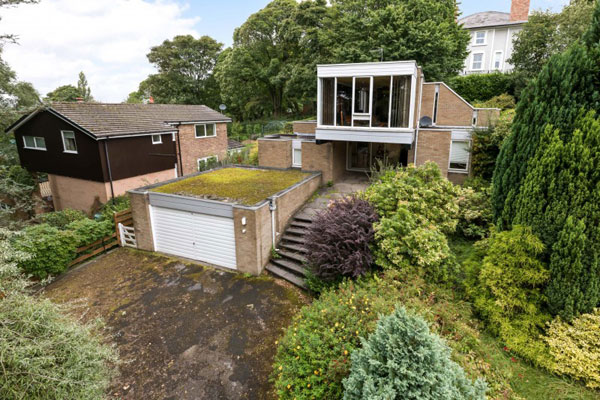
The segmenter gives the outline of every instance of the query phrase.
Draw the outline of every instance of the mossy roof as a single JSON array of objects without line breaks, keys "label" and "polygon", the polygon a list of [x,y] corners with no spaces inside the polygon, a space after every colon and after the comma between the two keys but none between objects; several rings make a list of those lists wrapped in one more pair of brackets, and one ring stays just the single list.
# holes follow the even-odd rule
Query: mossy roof
[{"label": "mossy roof", "polygon": [[232,167],[220,169],[154,188],[152,191],[163,193],[173,194],[240,203],[246,205],[253,205],[299,182],[311,174],[293,170],[285,171]]}]

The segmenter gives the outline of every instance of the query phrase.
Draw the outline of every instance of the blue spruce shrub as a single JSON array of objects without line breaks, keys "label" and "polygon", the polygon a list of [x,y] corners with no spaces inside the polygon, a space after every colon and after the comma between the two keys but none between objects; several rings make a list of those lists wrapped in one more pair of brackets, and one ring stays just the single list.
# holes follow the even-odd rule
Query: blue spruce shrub
[{"label": "blue spruce shrub", "polygon": [[430,332],[427,323],[421,317],[410,314],[401,306],[390,315],[381,318],[374,333],[362,343],[362,348],[352,353],[350,376],[344,380],[344,400],[399,399],[407,400],[470,399],[485,399],[486,383],[479,379],[473,383],[466,376],[464,371],[458,364],[451,360],[451,350],[438,335]]}]

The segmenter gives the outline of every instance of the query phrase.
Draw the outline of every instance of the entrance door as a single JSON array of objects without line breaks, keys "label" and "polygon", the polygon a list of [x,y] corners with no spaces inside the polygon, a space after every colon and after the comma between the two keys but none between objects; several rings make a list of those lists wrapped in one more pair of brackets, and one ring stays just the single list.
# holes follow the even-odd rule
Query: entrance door
[{"label": "entrance door", "polygon": [[366,142],[348,142],[347,165],[347,169],[357,171],[366,171],[370,169],[371,161],[371,154],[370,143]]},{"label": "entrance door", "polygon": [[368,171],[377,166],[381,163],[385,165],[400,166],[406,166],[408,161],[407,157],[410,146],[403,144],[376,143],[362,142],[348,142],[347,161],[347,169],[353,171]]}]

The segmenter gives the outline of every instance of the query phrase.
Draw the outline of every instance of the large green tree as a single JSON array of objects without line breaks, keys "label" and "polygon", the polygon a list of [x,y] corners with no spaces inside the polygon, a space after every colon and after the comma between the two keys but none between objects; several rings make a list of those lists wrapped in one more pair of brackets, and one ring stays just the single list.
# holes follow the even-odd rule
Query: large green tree
[{"label": "large green tree", "polygon": [[600,110],[600,49],[598,44],[600,39],[600,4],[599,2],[594,14],[594,20],[584,40],[576,42],[564,52],[551,57],[536,78],[532,80],[523,92],[517,107],[511,135],[505,140],[497,160],[493,181],[493,205],[496,222],[501,228],[505,228],[511,224],[515,215],[515,201],[521,189],[521,185],[540,142],[540,138],[547,124],[553,125],[563,140],[571,136],[581,109],[592,110]]},{"label": "large green tree", "polygon": [[456,21],[457,5],[455,0],[332,0],[333,17],[335,21],[334,28],[329,33],[335,62],[353,62],[409,60],[416,60],[423,68],[427,80],[442,80],[454,75],[463,68],[470,36]]},{"label": "large green tree", "polygon": [[87,79],[83,71],[81,71],[78,76],[77,86],[69,84],[60,86],[47,94],[44,100],[48,102],[71,102],[82,101],[86,102],[95,101],[91,95],[91,89],[88,84]]},{"label": "large green tree", "polygon": [[510,61],[515,67],[515,72],[520,74],[527,79],[535,77],[552,55],[562,52],[570,45],[583,36],[590,23],[594,8],[594,0],[571,0],[570,4],[565,7],[560,13],[554,13],[547,11],[537,11],[532,14],[522,30],[518,33],[514,43],[514,49]]},{"label": "large green tree", "polygon": [[213,107],[220,105],[220,98],[217,83],[212,74],[223,45],[209,36],[203,36],[197,39],[190,35],[179,35],[170,40],[166,40],[161,44],[152,48],[147,55],[148,60],[157,68],[158,73],[150,75],[147,79],[140,83],[138,91],[129,95],[128,102],[138,102],[152,96],[157,103],[192,104],[203,104]]}]

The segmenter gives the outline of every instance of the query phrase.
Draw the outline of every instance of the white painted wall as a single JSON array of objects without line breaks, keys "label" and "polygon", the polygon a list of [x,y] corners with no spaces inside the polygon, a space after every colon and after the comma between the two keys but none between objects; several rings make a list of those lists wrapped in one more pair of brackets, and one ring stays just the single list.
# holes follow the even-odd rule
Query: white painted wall
[{"label": "white painted wall", "polygon": [[[514,67],[506,61],[511,57],[513,49],[513,43],[517,33],[522,30],[522,25],[514,25],[509,26],[486,28],[475,28],[469,29],[471,36],[471,41],[468,46],[469,54],[465,61],[465,67],[461,74],[483,73],[494,72],[494,71],[507,72],[511,71]],[[480,70],[473,69],[473,64],[474,54],[483,53],[483,64]],[[475,44],[476,32],[486,32],[486,39],[484,44]],[[500,68],[496,68],[494,64],[496,51],[501,53],[500,61]]]}]

